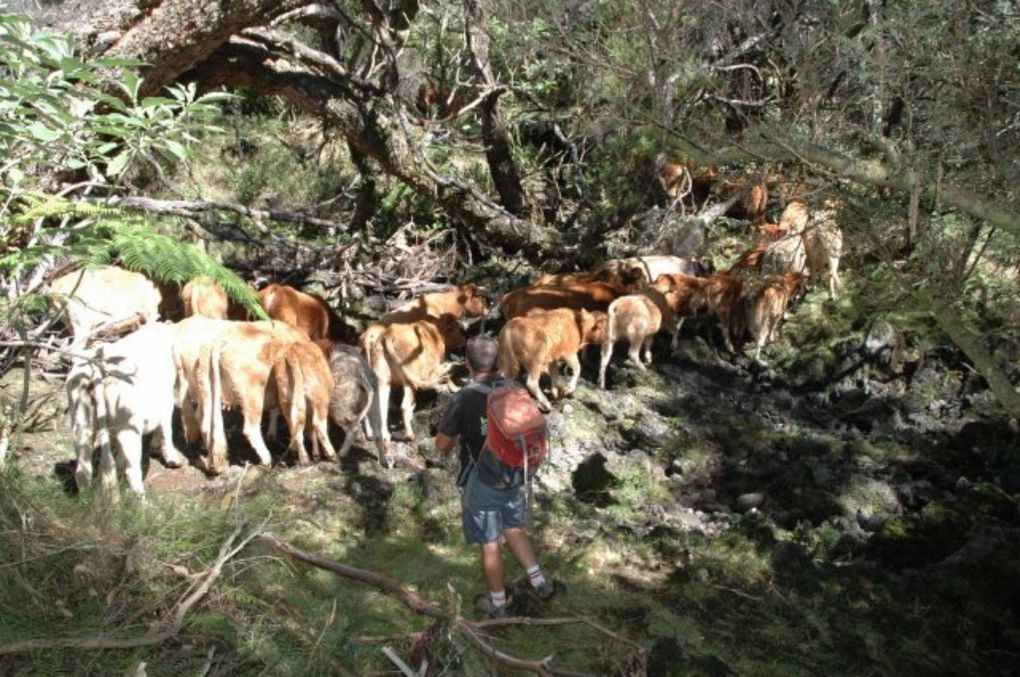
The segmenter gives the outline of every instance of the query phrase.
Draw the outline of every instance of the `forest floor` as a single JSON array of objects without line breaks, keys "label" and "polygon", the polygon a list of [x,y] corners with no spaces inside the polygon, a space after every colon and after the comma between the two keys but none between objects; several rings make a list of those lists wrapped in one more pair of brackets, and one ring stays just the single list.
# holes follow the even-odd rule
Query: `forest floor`
[{"label": "forest floor", "polygon": [[[560,588],[549,605],[536,605],[519,593],[513,611],[543,618],[587,617],[619,634],[619,642],[581,624],[493,629],[490,637],[501,650],[527,659],[551,656],[557,669],[598,674],[1009,674],[1020,662],[1020,462],[1020,432],[1001,416],[982,383],[953,351],[912,339],[894,326],[822,322],[835,307],[816,290],[783,330],[783,340],[767,352],[768,366],[718,355],[693,328],[686,331],[678,357],[659,344],[654,368],[645,373],[614,359],[607,392],[593,387],[595,354],[589,355],[580,389],[551,413],[552,454],[535,481],[534,535],[543,564]],[[453,458],[441,458],[429,441],[446,395],[423,394],[415,417],[420,447],[401,446],[415,461],[382,470],[361,439],[344,462],[258,469],[242,437],[232,437],[230,473],[211,479],[194,467],[172,470],[151,459],[147,469],[148,503],[123,500],[121,518],[143,537],[157,535],[180,553],[220,534],[228,508],[264,518],[277,535],[336,560],[389,575],[444,606],[459,594],[466,616],[482,583],[474,552],[461,541]],[[427,621],[371,588],[258,551],[232,573],[228,586],[185,627],[189,640],[168,648],[106,653],[94,661],[57,653],[4,664],[18,674],[42,674],[56,667],[84,674],[110,674],[146,660],[149,674],[219,674],[336,672],[339,664],[360,675],[394,672],[381,647],[408,650],[405,639],[426,629]],[[32,379],[33,427],[15,439],[10,464],[25,489],[44,495],[67,516],[92,499],[71,495],[73,458],[60,376]],[[68,589],[57,613],[28,612],[0,632],[2,642],[45,629],[47,636],[108,632],[112,613]],[[435,674],[481,674],[493,668],[461,641],[436,639],[428,656]],[[0,386],[11,392],[20,386],[20,374],[11,371]],[[507,575],[520,583],[522,571],[512,564]]]}]

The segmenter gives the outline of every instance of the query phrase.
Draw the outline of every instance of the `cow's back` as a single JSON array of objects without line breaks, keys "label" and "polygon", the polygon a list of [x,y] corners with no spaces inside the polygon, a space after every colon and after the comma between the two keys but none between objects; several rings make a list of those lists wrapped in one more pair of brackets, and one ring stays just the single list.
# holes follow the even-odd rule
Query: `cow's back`
[{"label": "cow's back", "polygon": [[767,246],[762,256],[761,273],[765,275],[774,274],[784,274],[788,272],[803,272],[806,265],[806,254],[804,238],[800,232],[796,232],[771,243]]},{"label": "cow's back", "polygon": [[104,266],[96,269],[85,269],[69,273],[55,279],[50,287],[50,292],[67,298],[66,317],[72,333],[76,339],[81,339],[98,326],[106,323],[129,319],[139,314],[147,323],[158,319],[159,308],[162,298],[156,286],[144,275],[114,266]]},{"label": "cow's back", "polygon": [[182,290],[181,295],[183,299],[185,317],[196,315],[217,319],[226,319],[228,315],[228,298],[224,289],[219,285],[211,280],[204,278],[195,278],[186,283]]}]

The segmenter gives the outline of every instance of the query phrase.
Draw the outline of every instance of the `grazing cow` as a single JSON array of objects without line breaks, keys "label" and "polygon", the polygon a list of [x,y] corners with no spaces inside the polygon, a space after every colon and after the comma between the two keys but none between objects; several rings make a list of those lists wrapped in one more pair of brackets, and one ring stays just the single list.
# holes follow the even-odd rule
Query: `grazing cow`
[{"label": "grazing cow", "polygon": [[678,346],[679,332],[685,319],[689,317],[697,317],[705,308],[696,305],[700,298],[699,292],[704,290],[710,278],[681,275],[662,275],[657,278],[653,287],[664,294],[676,320],[676,324],[672,331],[671,349],[676,350]]},{"label": "grazing cow", "polygon": [[156,286],[144,275],[114,266],[103,266],[95,269],[84,269],[63,275],[52,282],[49,292],[66,301],[65,314],[76,346],[84,345],[93,331],[102,325],[127,320],[139,315],[144,322],[155,322],[158,318],[158,310],[162,299]]},{"label": "grazing cow", "polygon": [[707,279],[705,285],[695,293],[691,303],[692,308],[699,312],[703,311],[714,316],[718,319],[726,349],[731,353],[735,353],[732,340],[732,329],[731,318],[737,310],[744,292],[745,281],[742,277],[726,274],[715,274]]},{"label": "grazing cow", "polygon": [[628,357],[639,369],[645,370],[645,362],[651,364],[652,359],[651,348],[654,335],[664,327],[670,327],[673,332],[673,345],[677,340],[675,330],[675,296],[670,298],[673,287],[672,280],[667,276],[660,276],[653,285],[645,288],[636,294],[621,297],[613,301],[608,308],[606,341],[602,344],[599,377],[599,386],[605,389],[605,373],[612,356],[614,344],[617,340],[626,339],[629,343]]},{"label": "grazing cow", "polygon": [[737,334],[745,330],[754,337],[756,343],[755,360],[760,360],[760,353],[765,345],[772,342],[779,322],[785,314],[788,307],[805,289],[807,278],[799,273],[794,272],[779,276],[772,276],[746,290],[741,303],[743,312],[733,318]]},{"label": "grazing cow", "polygon": [[659,178],[662,186],[668,196],[675,199],[690,195],[692,204],[696,206],[703,204],[709,195],[714,184],[718,179],[718,170],[714,167],[707,167],[696,170],[694,163],[673,163],[667,162],[662,158],[662,164],[659,173]]},{"label": "grazing cow", "polygon": [[378,321],[382,324],[402,323],[407,324],[423,320],[428,317],[437,318],[443,315],[450,315],[457,319],[467,316],[472,317],[480,317],[488,315],[490,311],[489,302],[475,283],[466,283],[451,290],[424,294],[386,314]]},{"label": "grazing cow", "polygon": [[[578,309],[562,308],[511,319],[499,333],[499,359],[500,371],[504,378],[515,379],[522,370],[526,373],[526,386],[541,408],[548,412],[552,405],[538,387],[542,373],[548,373],[552,381],[553,397],[560,397],[570,395],[576,388],[580,372],[579,351],[589,343],[603,343],[607,340],[606,313]],[[573,371],[569,386],[562,388],[557,364],[560,360],[566,362]]]},{"label": "grazing cow", "polygon": [[130,488],[139,496],[144,496],[142,469],[142,435],[151,432],[158,434],[165,463],[173,468],[188,464],[172,443],[175,374],[172,350],[173,332],[169,324],[154,323],[145,326],[113,343],[102,344],[83,358],[75,359],[66,381],[73,441],[77,458],[75,476],[79,491],[91,484],[93,452],[97,445],[101,448],[100,471],[100,489],[105,493],[114,490],[117,479],[117,466],[123,470]]},{"label": "grazing cow", "polygon": [[228,315],[228,296],[222,287],[211,279],[203,277],[199,277],[191,280],[185,284],[181,292],[184,306],[184,316],[189,317],[196,315],[216,319],[226,319]]},{"label": "grazing cow", "polygon": [[[389,456],[388,449],[378,432],[380,428],[380,416],[376,396],[377,380],[360,348],[326,340],[315,341],[328,360],[333,382],[329,406],[329,419],[344,432],[344,440],[338,454],[343,458],[353,443],[355,433],[363,420],[366,424],[366,437],[375,439],[380,462],[392,468],[392,460]],[[275,415],[270,421],[271,431],[275,423]]]},{"label": "grazing cow", "polygon": [[500,308],[505,318],[512,319],[534,312],[561,308],[584,309],[591,311],[605,311],[613,300],[626,293],[623,289],[599,282],[573,284],[560,287],[523,287],[505,294],[500,301]]},{"label": "grazing cow", "polygon": [[437,318],[430,316],[409,324],[398,323],[371,326],[362,336],[362,346],[369,365],[378,380],[376,396],[380,419],[378,435],[386,446],[391,438],[388,428],[388,408],[391,386],[402,386],[404,390],[401,408],[405,435],[410,440],[414,440],[412,420],[416,389],[433,388],[449,371],[449,364],[443,365],[447,352],[464,344],[464,337],[457,318],[450,314],[444,314]]},{"label": "grazing cow", "polygon": [[[220,462],[226,457],[226,441],[220,409],[224,406],[240,408],[244,419],[243,432],[262,464],[271,464],[271,456],[261,435],[260,424],[265,403],[278,403],[289,424],[292,445],[301,463],[307,462],[303,434],[307,423],[313,435],[313,445],[322,444],[329,459],[335,457],[326,429],[331,379],[322,351],[308,340],[304,333],[282,322],[232,322],[194,316],[175,325],[174,360],[178,375],[177,398],[187,439],[194,442],[201,435],[208,451],[207,471],[217,474],[221,471]],[[196,406],[202,420],[196,420]]]},{"label": "grazing cow", "polygon": [[714,266],[708,258],[694,259],[665,255],[649,255],[645,256],[609,260],[597,265],[594,271],[609,271],[621,276],[627,274],[640,276],[640,282],[650,285],[659,275],[668,274],[678,274],[694,276],[706,276],[714,272]]},{"label": "grazing cow", "polygon": [[843,239],[836,217],[835,203],[831,199],[824,202],[823,208],[815,214],[812,224],[803,234],[808,270],[813,280],[819,279],[823,271],[827,272],[829,281],[829,297],[835,301],[841,283],[838,273],[839,261],[842,253]]}]

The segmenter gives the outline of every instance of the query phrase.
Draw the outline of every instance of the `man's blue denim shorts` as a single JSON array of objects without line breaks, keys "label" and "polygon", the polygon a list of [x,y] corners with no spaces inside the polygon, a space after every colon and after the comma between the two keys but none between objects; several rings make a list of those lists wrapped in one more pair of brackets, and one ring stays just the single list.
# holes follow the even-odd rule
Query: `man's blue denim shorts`
[{"label": "man's blue denim shorts", "polygon": [[466,540],[471,544],[482,544],[498,541],[505,529],[513,528],[528,529],[528,522],[524,486],[503,490],[489,488],[479,480],[477,472],[472,469],[465,485],[461,490],[462,516],[462,525]]}]

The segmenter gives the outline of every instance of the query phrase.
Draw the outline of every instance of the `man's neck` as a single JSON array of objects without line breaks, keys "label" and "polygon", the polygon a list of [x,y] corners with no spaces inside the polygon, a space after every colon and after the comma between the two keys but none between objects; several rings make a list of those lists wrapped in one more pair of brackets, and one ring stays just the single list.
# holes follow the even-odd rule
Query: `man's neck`
[{"label": "man's neck", "polygon": [[498,371],[491,371],[487,372],[475,373],[471,376],[473,381],[479,381],[495,377],[498,375]]}]

